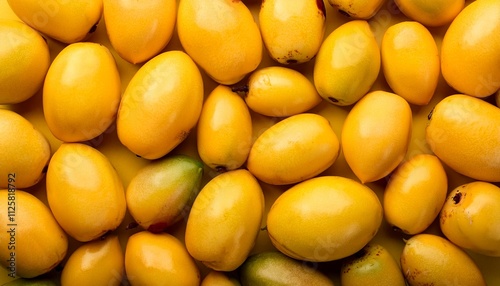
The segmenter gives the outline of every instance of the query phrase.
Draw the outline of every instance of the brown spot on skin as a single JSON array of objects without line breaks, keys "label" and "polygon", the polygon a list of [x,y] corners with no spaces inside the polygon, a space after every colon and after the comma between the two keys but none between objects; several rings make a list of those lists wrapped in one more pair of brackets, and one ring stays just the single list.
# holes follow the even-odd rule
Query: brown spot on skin
[{"label": "brown spot on skin", "polygon": [[343,10],[339,9],[338,8],[338,12],[343,15],[350,18],[351,16],[352,15],[347,12]]},{"label": "brown spot on skin", "polygon": [[462,198],[462,193],[458,191],[457,192],[452,198],[452,199],[454,203],[455,204],[461,203],[460,202]]},{"label": "brown spot on skin", "polygon": [[340,101],[338,100],[337,99],[332,97],[328,97],[328,98],[331,102],[336,103]]},{"label": "brown spot on skin", "polygon": [[228,171],[226,167],[224,166],[218,165],[220,166],[216,166],[215,169],[218,173],[223,173]]},{"label": "brown spot on skin", "polygon": [[427,117],[429,121],[430,120],[431,120],[434,110],[434,107],[429,113]]},{"label": "brown spot on skin", "polygon": [[294,59],[289,59],[285,62],[287,62],[287,64],[296,64],[298,61]]},{"label": "brown spot on skin", "polygon": [[88,33],[90,34],[94,33],[97,29],[98,23],[100,22],[98,22],[94,24],[90,29]]},{"label": "brown spot on skin", "polygon": [[139,225],[138,223],[134,221],[134,222],[129,223],[126,227],[126,230],[134,229],[138,227]]},{"label": "brown spot on skin", "polygon": [[326,16],[326,10],[323,0],[316,0],[316,3],[318,8],[321,12],[324,17]]}]

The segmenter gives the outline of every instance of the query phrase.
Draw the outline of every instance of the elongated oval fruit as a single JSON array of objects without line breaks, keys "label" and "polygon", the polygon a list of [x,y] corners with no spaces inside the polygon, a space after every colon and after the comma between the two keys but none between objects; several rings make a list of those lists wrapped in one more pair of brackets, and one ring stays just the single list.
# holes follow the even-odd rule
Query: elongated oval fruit
[{"label": "elongated oval fruit", "polygon": [[56,267],[63,259],[66,255],[68,246],[68,241],[67,236],[58,224],[48,207],[34,195],[20,189],[10,189],[0,190],[0,235],[0,239],[4,245],[0,250],[0,264],[8,270],[8,273],[15,273],[18,277],[30,278],[38,276],[48,272]]},{"label": "elongated oval fruit", "polygon": [[381,64],[379,47],[371,28],[366,20],[352,20],[338,27],[324,40],[316,57],[313,74],[314,84],[319,93],[324,99],[333,104],[344,106],[353,104],[366,94],[370,89],[376,80],[379,73]]},{"label": "elongated oval fruit", "polygon": [[265,47],[273,59],[282,64],[290,64],[303,63],[313,59],[322,43],[325,30],[326,11],[323,0],[297,0],[293,1],[281,0],[268,0],[262,2],[259,12],[259,25]]},{"label": "elongated oval fruit", "polygon": [[212,79],[221,84],[230,85],[240,81],[244,76],[257,68],[262,58],[262,40],[259,28],[247,6],[242,1],[220,0],[205,1],[201,0],[183,0],[179,2],[177,22],[178,35],[183,48],[193,59]]},{"label": "elongated oval fruit", "polygon": [[49,129],[54,136],[64,142],[77,142],[90,140],[100,135],[110,127],[115,120],[121,96],[121,81],[115,61],[110,51],[105,46],[95,43],[83,42],[68,45],[54,59],[47,73],[43,89],[43,113]]},{"label": "elongated oval fruit", "polygon": [[202,107],[204,93],[203,82],[199,69],[190,57],[182,51],[169,51],[158,55],[142,66],[134,75],[130,81],[121,99],[117,119],[117,132],[120,142],[137,155],[147,159],[157,159],[167,154],[184,140],[198,121]]},{"label": "elongated oval fruit", "polygon": [[243,165],[247,159],[252,143],[252,120],[248,107],[243,99],[238,94],[231,91],[231,88],[223,85],[218,85],[207,97],[203,105],[197,128],[197,147],[198,153],[203,162],[211,168],[218,171],[224,171],[237,169]]},{"label": "elongated oval fruit", "polygon": [[497,107],[482,100],[468,95],[455,94],[446,97],[437,104],[429,116],[430,120],[426,129],[426,140],[434,154],[444,163],[457,172],[474,179],[495,182],[500,182],[500,136],[500,109]]},{"label": "elongated oval fruit", "polygon": [[185,242],[187,249],[191,256],[213,270],[220,271],[232,271],[239,267],[246,259],[253,247],[260,229],[264,211],[264,197],[260,185],[251,173],[243,169],[239,169],[223,173],[215,177],[206,184],[200,192],[194,202],[187,221],[185,235]]},{"label": "elongated oval fruit", "polygon": [[328,0],[329,4],[336,9],[341,13],[350,17],[354,19],[363,19],[367,20],[374,16],[380,9],[385,2],[384,0]]},{"label": "elongated oval fruit", "polygon": [[500,43],[500,1],[494,0],[479,0],[471,3],[462,10],[456,17],[447,29],[442,42],[441,51],[441,67],[443,76],[448,84],[460,93],[482,98],[490,95],[496,92],[500,87]]},{"label": "elongated oval fruit", "polygon": [[283,185],[296,183],[313,177],[321,173],[333,164],[336,160],[339,154],[340,147],[338,138],[332,129],[328,120],[320,115],[309,113],[302,113],[286,118],[272,126],[261,134],[256,140],[251,148],[247,163],[248,170],[260,180],[269,184],[278,185]]},{"label": "elongated oval fruit", "polygon": [[432,1],[414,0],[394,0],[398,8],[409,18],[419,22],[426,26],[442,26],[451,23],[464,7],[465,5],[465,0],[436,0]]},{"label": "elongated oval fruit", "polygon": [[362,249],[377,233],[382,221],[382,206],[376,194],[369,188],[351,179],[337,176],[323,176],[310,179],[293,186],[279,196],[269,210],[267,218],[267,231],[273,245],[279,250],[292,258],[309,261],[322,262],[341,259],[351,255]]},{"label": "elongated oval fruit", "polygon": [[145,62],[158,54],[169,42],[173,34],[176,20],[177,10],[177,4],[175,0],[157,0],[145,2],[141,1],[117,0],[103,0],[103,13],[105,21],[107,34],[113,47],[122,58],[134,64]]},{"label": "elongated oval fruit", "polygon": [[359,101],[350,111],[344,122],[341,135],[342,141],[342,150],[348,164],[356,176],[364,183],[378,180],[386,176],[396,168],[402,161],[406,153],[411,136],[412,124],[412,114],[410,106],[405,99],[393,93],[382,91],[373,91],[368,94]]},{"label": "elongated oval fruit", "polygon": [[48,204],[57,221],[66,232],[75,239],[82,242],[90,241],[100,237],[109,231],[116,229],[120,224],[125,216],[126,204],[124,189],[120,178],[106,156],[96,149],[87,145],[79,143],[63,143],[53,155],[48,168],[46,182],[46,188]]}]

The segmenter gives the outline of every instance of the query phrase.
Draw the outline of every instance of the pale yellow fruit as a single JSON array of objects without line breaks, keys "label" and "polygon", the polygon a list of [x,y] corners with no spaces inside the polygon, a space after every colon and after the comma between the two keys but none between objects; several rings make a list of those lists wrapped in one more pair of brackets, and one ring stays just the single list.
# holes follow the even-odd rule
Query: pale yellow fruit
[{"label": "pale yellow fruit", "polygon": [[381,8],[386,1],[384,0],[328,0],[329,4],[343,14],[354,19],[369,19],[375,15]]},{"label": "pale yellow fruit", "polygon": [[394,0],[398,7],[406,16],[427,26],[440,26],[448,24],[452,21],[465,6],[465,0],[435,0],[431,1],[421,0]]},{"label": "pale yellow fruit", "polygon": [[240,282],[235,277],[231,277],[224,272],[217,271],[213,270],[211,270],[204,278],[200,285],[201,286],[241,286]]}]

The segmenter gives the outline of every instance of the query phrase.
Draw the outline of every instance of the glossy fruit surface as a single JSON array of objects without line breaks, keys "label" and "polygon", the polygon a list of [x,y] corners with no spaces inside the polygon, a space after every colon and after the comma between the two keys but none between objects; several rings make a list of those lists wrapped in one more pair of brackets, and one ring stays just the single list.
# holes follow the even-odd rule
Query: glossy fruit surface
[{"label": "glossy fruit surface", "polygon": [[369,19],[373,17],[381,8],[385,1],[383,0],[328,0],[329,4],[339,11],[341,13],[345,15],[354,19]]},{"label": "glossy fruit surface", "polygon": [[409,18],[419,22],[426,26],[442,26],[451,23],[458,14],[465,7],[465,0],[436,0],[432,1],[418,0],[394,0],[400,10]]}]

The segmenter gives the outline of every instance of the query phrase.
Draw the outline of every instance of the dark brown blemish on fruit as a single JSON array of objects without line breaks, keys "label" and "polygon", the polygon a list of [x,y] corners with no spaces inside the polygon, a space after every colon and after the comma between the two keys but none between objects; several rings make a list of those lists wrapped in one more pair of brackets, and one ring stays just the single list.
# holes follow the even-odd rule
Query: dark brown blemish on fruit
[{"label": "dark brown blemish on fruit", "polygon": [[285,62],[287,62],[287,64],[296,64],[298,61],[295,59],[289,59]]},{"label": "dark brown blemish on fruit", "polygon": [[429,113],[427,116],[427,117],[429,121],[432,117],[434,111],[434,107]]},{"label": "dark brown blemish on fruit", "polygon": [[324,17],[326,16],[326,10],[323,0],[316,0],[316,3],[319,10],[320,10]]},{"label": "dark brown blemish on fruit", "polygon": [[351,16],[349,13],[341,9],[338,9],[338,12],[343,15],[350,18]]},{"label": "dark brown blemish on fruit", "polygon": [[462,198],[462,193],[458,191],[457,192],[452,198],[452,199],[454,203],[455,204],[461,203],[460,202]]},{"label": "dark brown blemish on fruit", "polygon": [[329,100],[334,103],[338,103],[340,101],[338,100],[337,99],[332,97],[328,97]]},{"label": "dark brown blemish on fruit", "polygon": [[90,34],[94,33],[97,29],[97,27],[99,22],[98,22],[94,24],[90,29],[88,33],[89,34]]},{"label": "dark brown blemish on fruit", "polygon": [[228,171],[226,166],[218,165],[220,166],[216,166],[215,169],[218,173],[224,173]]}]

